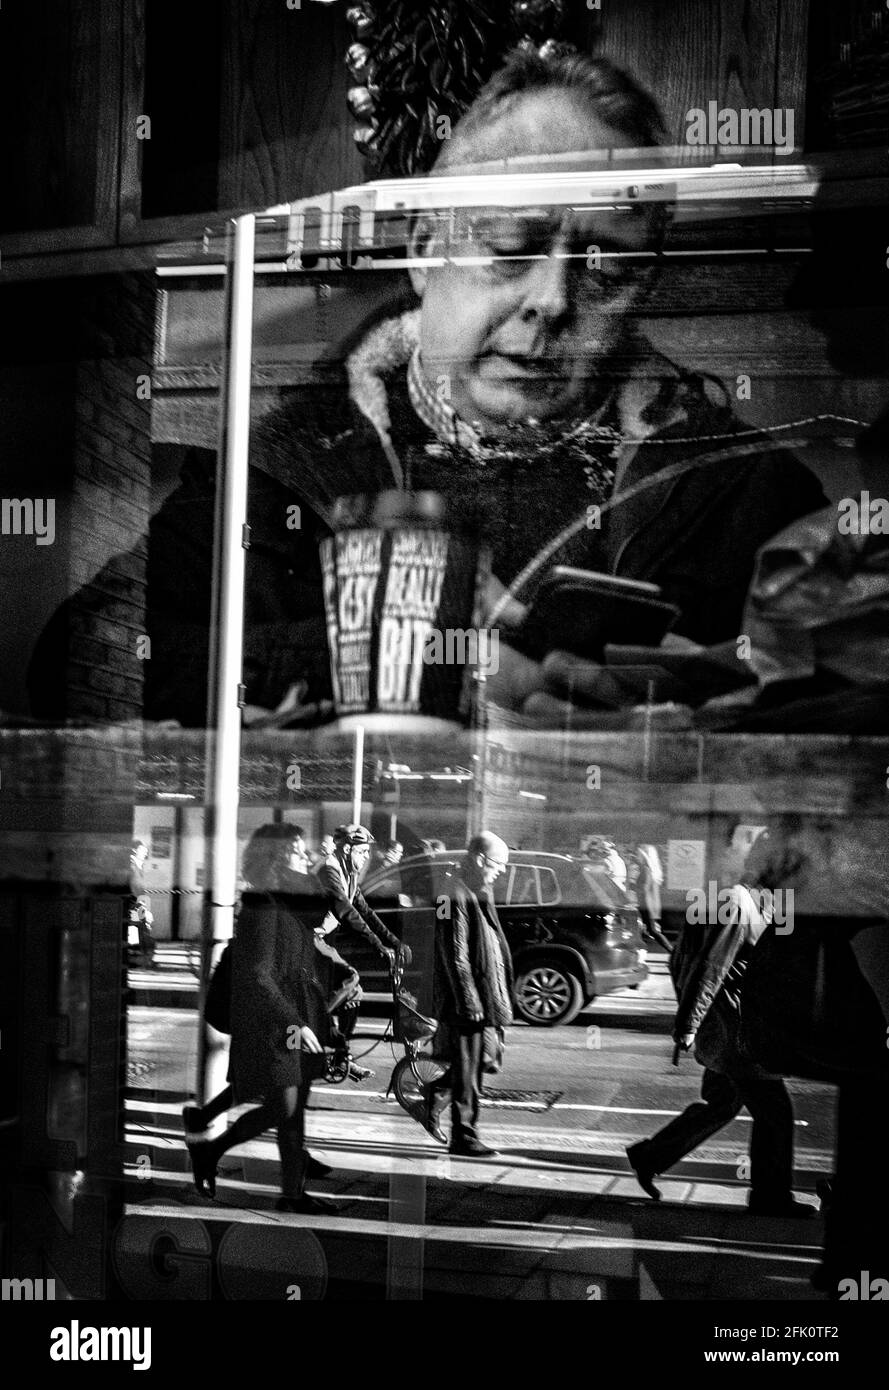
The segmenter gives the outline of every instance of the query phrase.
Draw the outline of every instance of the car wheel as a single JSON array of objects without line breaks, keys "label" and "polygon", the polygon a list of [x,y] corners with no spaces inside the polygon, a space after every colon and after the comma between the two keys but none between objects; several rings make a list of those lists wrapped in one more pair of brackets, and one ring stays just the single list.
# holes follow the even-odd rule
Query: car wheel
[{"label": "car wheel", "polygon": [[580,980],[561,964],[553,961],[537,961],[521,969],[515,984],[515,1004],[518,1015],[528,1023],[544,1026],[553,1026],[568,1023],[576,1017],[583,1005],[583,990]]}]

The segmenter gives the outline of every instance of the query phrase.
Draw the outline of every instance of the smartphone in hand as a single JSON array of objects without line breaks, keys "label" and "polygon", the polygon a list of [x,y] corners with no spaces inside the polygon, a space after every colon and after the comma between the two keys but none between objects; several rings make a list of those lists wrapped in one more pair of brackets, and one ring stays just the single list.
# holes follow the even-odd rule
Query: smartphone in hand
[{"label": "smartphone in hand", "polygon": [[552,650],[563,650],[587,660],[602,661],[605,644],[657,647],[679,615],[679,609],[663,599],[658,585],[566,566],[556,566],[545,577],[532,603],[518,636],[522,649],[537,660]]}]

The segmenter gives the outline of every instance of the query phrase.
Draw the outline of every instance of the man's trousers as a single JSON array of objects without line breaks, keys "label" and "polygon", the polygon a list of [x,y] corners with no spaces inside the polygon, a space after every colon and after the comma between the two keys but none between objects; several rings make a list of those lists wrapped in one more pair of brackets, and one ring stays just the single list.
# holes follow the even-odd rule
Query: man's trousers
[{"label": "man's trousers", "polygon": [[452,1145],[477,1138],[482,1080],[484,1025],[479,1023],[474,1025],[453,1026],[449,1068],[430,1088],[431,1114],[437,1120],[450,1099],[452,1124],[450,1141]]},{"label": "man's trousers", "polygon": [[706,1068],[702,1079],[701,1100],[692,1104],[651,1138],[634,1147],[655,1175],[665,1171],[733,1120],[745,1106],[753,1118],[750,1147],[751,1195],[761,1202],[786,1201],[792,1194],[793,1146],[793,1113],[790,1099],[783,1081],[730,1076]]}]

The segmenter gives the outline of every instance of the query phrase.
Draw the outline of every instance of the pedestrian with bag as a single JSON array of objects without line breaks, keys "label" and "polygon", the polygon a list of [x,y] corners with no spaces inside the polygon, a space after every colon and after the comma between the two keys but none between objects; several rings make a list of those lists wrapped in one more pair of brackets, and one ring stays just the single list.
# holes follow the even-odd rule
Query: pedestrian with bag
[{"label": "pedestrian with bag", "polygon": [[750,1212],[759,1215],[800,1218],[814,1216],[814,1207],[795,1199],[792,1190],[793,1164],[793,1109],[784,1081],[760,1069],[745,1053],[740,1032],[744,981],[751,955],[772,921],[771,894],[761,889],[754,860],[761,861],[763,833],[751,852],[742,882],[732,887],[720,908],[718,922],[705,925],[703,943],[690,950],[690,926],[685,925],[670,961],[679,1003],[674,1028],[675,1064],[681,1051],[693,1051],[704,1068],[700,1101],[695,1102],[649,1139],[631,1145],[626,1153],[641,1188],[656,1201],[662,1195],[653,1180],[733,1120],[744,1106],[752,1115]]},{"label": "pedestrian with bag", "polygon": [[330,1168],[311,1159],[305,1148],[305,1112],[312,1082],[325,1073],[325,1045],[336,1039],[331,1030],[328,987],[328,961],[317,951],[313,926],[306,920],[289,865],[292,827],[268,824],[256,832],[244,853],[243,873],[252,888],[244,892],[230,953],[231,982],[229,1087],[204,1107],[185,1107],[186,1129],[193,1132],[230,1105],[260,1100],[217,1137],[191,1141],[188,1150],[198,1191],[205,1197],[214,1198],[217,1165],[224,1153],[276,1126],[280,1158],[282,1195],[276,1204],[279,1210],[316,1214],[335,1210],[333,1204],[305,1193],[306,1177],[326,1175]]}]

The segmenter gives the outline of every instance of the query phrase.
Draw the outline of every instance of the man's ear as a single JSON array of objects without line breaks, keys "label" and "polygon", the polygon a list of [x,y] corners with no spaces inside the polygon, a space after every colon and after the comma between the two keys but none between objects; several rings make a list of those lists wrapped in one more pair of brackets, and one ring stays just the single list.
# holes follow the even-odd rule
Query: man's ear
[{"label": "man's ear", "polygon": [[[429,261],[440,249],[438,245],[438,231],[434,218],[426,214],[421,214],[413,222],[408,243],[408,257],[411,262]],[[420,264],[411,264],[408,274],[415,292],[421,299],[425,291],[428,274],[428,267]]]}]

